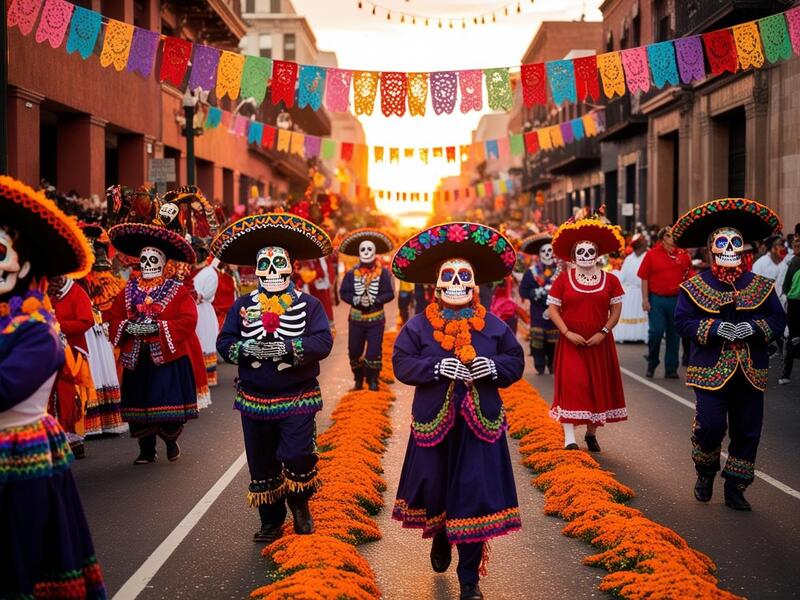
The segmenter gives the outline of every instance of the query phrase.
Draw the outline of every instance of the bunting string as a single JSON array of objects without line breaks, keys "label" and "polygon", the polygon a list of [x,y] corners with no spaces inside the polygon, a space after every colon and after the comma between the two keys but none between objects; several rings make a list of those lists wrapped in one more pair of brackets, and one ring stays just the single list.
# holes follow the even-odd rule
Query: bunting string
[{"label": "bunting string", "polygon": [[258,104],[264,101],[269,86],[271,103],[341,112],[352,110],[357,115],[372,115],[377,103],[383,116],[425,116],[429,100],[435,115],[452,114],[457,104],[462,113],[482,110],[485,102],[492,111],[510,111],[513,103],[513,87],[518,71],[524,105],[530,107],[552,101],[557,104],[602,100],[601,93],[608,100],[630,93],[635,94],[670,85],[700,81],[711,75],[757,68],[800,55],[800,6],[763,18],[711,32],[597,55],[510,67],[414,73],[362,71],[308,65],[244,55],[164,35],[104,17],[100,13],[60,0],[12,0],[7,11],[7,25],[26,36],[34,32],[37,43],[48,42],[53,49],[61,47],[66,37],[65,51],[88,59],[101,42],[100,65],[150,76],[160,48],[162,62],[157,78],[179,88],[201,89],[215,93],[216,98],[253,98]]}]

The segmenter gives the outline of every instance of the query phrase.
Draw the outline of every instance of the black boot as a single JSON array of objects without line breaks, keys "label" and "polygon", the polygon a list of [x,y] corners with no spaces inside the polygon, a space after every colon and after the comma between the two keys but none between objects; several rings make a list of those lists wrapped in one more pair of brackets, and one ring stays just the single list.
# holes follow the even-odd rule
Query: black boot
[{"label": "black boot", "polygon": [[460,600],[483,600],[484,597],[480,589],[478,584],[464,583],[460,581]]},{"label": "black boot", "polygon": [[308,498],[302,495],[290,494],[287,498],[287,503],[293,516],[294,528],[295,533],[299,535],[305,535],[313,533],[314,529],[313,521],[308,504]]},{"label": "black boot", "polygon": [[351,368],[353,372],[354,378],[354,384],[353,391],[362,390],[364,382],[365,375],[364,370],[364,366]]},{"label": "black boot", "polygon": [[138,438],[138,442],[140,450],[138,457],[134,461],[133,465],[141,465],[155,462],[157,460],[156,443],[156,435],[149,435]]},{"label": "black boot", "polygon": [[368,385],[368,389],[371,391],[379,391],[379,370],[371,368],[366,368],[366,377]]},{"label": "black boot", "polygon": [[694,487],[694,495],[697,500],[701,502],[708,502],[711,500],[713,493],[714,475],[710,476],[698,475],[696,483]]},{"label": "black boot", "polygon": [[253,539],[257,543],[271,543],[278,539],[282,536],[283,520],[279,518],[282,513],[285,520],[285,507],[281,499],[280,506],[276,505],[264,504],[258,507],[261,520],[261,529],[254,534]]},{"label": "black boot", "polygon": [[166,447],[167,457],[170,462],[176,461],[180,456],[180,448],[176,440],[165,440]]},{"label": "black boot", "polygon": [[586,434],[584,439],[587,445],[588,451],[598,453],[602,451],[595,435]]},{"label": "black boot", "polygon": [[730,508],[741,511],[751,511],[752,509],[751,505],[745,498],[743,493],[747,486],[732,480],[726,479],[724,487],[725,505]]},{"label": "black boot", "polygon": [[447,571],[451,563],[452,557],[452,547],[448,540],[445,532],[442,531],[434,535],[431,548],[430,557],[432,567],[435,572],[439,573],[443,573]]}]

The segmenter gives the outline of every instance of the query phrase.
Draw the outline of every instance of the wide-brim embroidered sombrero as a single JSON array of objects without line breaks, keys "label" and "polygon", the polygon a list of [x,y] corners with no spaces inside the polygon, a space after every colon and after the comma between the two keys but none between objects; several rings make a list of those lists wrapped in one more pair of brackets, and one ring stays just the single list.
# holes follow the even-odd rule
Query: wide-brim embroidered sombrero
[{"label": "wide-brim embroidered sombrero", "polygon": [[600,256],[611,253],[624,251],[625,241],[618,226],[603,222],[599,217],[589,217],[572,222],[563,223],[554,234],[552,242],[554,253],[563,260],[571,261],[573,248],[579,241],[590,241],[596,245]]},{"label": "wide-brim embroidered sombrero", "polygon": [[416,234],[405,242],[395,254],[392,263],[392,270],[397,279],[415,283],[435,283],[438,279],[438,271],[441,263],[448,259],[461,258],[470,262],[475,272],[475,279],[478,284],[502,280],[511,273],[516,262],[516,252],[508,239],[496,230],[481,224],[466,222],[457,222],[436,225]]},{"label": "wide-brim embroidered sombrero", "polygon": [[743,198],[723,198],[707,202],[688,211],[678,219],[671,229],[673,240],[677,246],[685,248],[705,247],[711,234],[719,228],[730,227],[739,231],[745,240],[753,241],[767,238],[782,231],[782,223],[777,214],[769,208],[755,201]]},{"label": "wide-brim embroidered sombrero", "polygon": [[79,227],[75,218],[67,215],[51,200],[42,193],[9,176],[0,176],[0,224],[5,225],[29,239],[27,255],[31,263],[31,271],[36,277],[46,276],[67,275],[76,279],[84,277],[91,269],[94,259],[92,248],[88,240]]},{"label": "wide-brim embroidered sombrero", "polygon": [[168,259],[188,263],[196,263],[196,255],[190,243],[183,236],[160,225],[141,223],[123,223],[113,226],[108,233],[112,244],[117,251],[132,257],[138,257],[142,249],[149,246],[160,249]]},{"label": "wide-brim embroidered sombrero", "polygon": [[213,241],[211,245],[211,252],[224,263],[239,265],[251,265],[255,263],[257,252],[262,248],[269,246],[278,246],[287,250],[292,260],[306,260],[324,257],[332,252],[332,241],[322,228],[299,216],[288,213],[266,213],[244,217],[225,227]]},{"label": "wide-brim embroidered sombrero", "polygon": [[360,243],[364,241],[371,241],[376,245],[376,254],[384,254],[390,252],[394,247],[394,243],[390,236],[380,230],[369,228],[361,228],[348,233],[341,240],[338,247],[338,252],[350,256],[358,256]]},{"label": "wide-brim embroidered sombrero", "polygon": [[553,236],[547,232],[537,233],[522,240],[520,244],[519,250],[524,253],[533,255],[538,254],[542,246],[549,243],[552,243]]}]

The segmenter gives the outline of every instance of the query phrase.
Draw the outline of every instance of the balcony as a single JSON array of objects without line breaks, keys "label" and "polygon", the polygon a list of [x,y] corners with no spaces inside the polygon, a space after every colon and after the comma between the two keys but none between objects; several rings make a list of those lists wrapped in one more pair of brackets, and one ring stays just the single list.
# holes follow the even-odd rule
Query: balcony
[{"label": "balcony", "polygon": [[582,139],[558,148],[548,151],[550,155],[548,169],[552,175],[567,175],[581,172],[592,168],[600,164],[600,148],[596,137]]},{"label": "balcony", "polygon": [[[613,141],[643,133],[647,130],[647,118],[639,111],[642,100],[641,95],[634,95],[627,93],[623,96],[614,98],[605,107],[606,126],[604,131],[597,136],[598,141]],[[660,93],[660,90],[651,90],[648,95],[656,93]]]},{"label": "balcony", "polygon": [[747,21],[779,12],[787,9],[792,3],[788,1],[770,0],[687,0],[680,9],[676,11],[675,37],[680,37],[699,33]]},{"label": "balcony", "polygon": [[239,41],[246,33],[246,26],[241,16],[240,2],[236,0],[164,0],[162,6],[178,16],[179,20],[200,32],[203,42],[226,49],[237,49]]}]

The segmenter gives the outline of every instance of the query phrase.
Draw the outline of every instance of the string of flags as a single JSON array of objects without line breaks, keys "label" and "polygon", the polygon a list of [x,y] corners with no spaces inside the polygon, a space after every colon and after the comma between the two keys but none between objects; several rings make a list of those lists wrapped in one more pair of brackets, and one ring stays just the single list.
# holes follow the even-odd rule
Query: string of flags
[{"label": "string of flags", "polygon": [[[37,43],[48,42],[55,50],[66,41],[66,52],[89,58],[102,36],[99,65],[150,76],[156,64],[161,64],[156,78],[180,88],[201,89],[214,93],[218,101],[224,98],[253,98],[258,104],[264,101],[269,90],[269,102],[319,110],[323,105],[328,111],[372,115],[377,105],[384,116],[425,115],[429,104],[436,115],[454,113],[457,104],[461,112],[480,111],[485,106],[494,111],[510,111],[513,103],[513,86],[517,76],[509,67],[429,72],[365,71],[322,67],[241,54],[164,35],[109,18],[65,0],[11,0],[6,23],[26,36],[34,32]],[[603,54],[519,66],[519,79],[524,105],[596,101],[681,83],[688,84],[719,74],[763,66],[800,55],[800,6],[773,15],[711,32]]]},{"label": "string of flags", "polygon": [[603,110],[592,111],[580,117],[551,126],[509,136],[461,145],[410,148],[371,146],[310,135],[277,127],[214,107],[209,107],[204,126],[207,130],[223,126],[235,135],[247,138],[248,143],[257,145],[265,149],[297,155],[302,158],[318,157],[324,160],[339,159],[350,162],[365,152],[377,163],[387,161],[393,163],[415,158],[427,165],[431,159],[443,159],[450,163],[463,162],[471,158],[479,162],[488,159],[498,159],[535,153],[561,147],[587,137],[593,137],[605,129],[605,114]]}]

